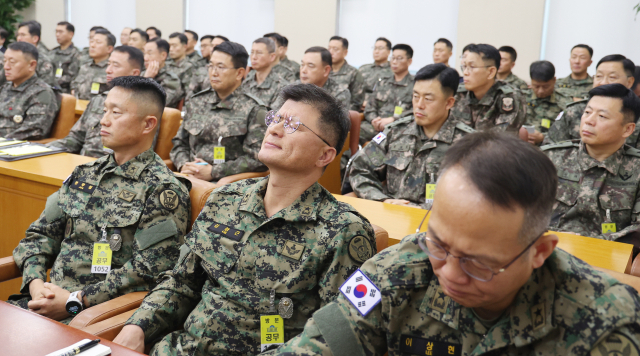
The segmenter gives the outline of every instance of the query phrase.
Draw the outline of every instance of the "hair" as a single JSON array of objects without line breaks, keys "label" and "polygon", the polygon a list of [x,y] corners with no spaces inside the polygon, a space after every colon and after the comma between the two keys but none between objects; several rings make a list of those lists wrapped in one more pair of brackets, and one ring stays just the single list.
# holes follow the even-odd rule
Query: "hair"
[{"label": "hair", "polygon": [[199,38],[197,33],[194,31],[190,30],[186,30],[183,32],[191,34],[196,42],[197,42]]},{"label": "hair", "polygon": [[131,31],[130,35],[134,33],[138,33],[141,37],[142,38],[147,42],[149,41],[149,37],[147,33],[141,29],[140,28],[136,28]]},{"label": "hair", "polygon": [[332,66],[332,58],[330,53],[326,48],[319,46],[309,47],[305,52],[305,54],[308,53],[319,53],[321,57],[322,64],[325,66]]},{"label": "hair", "polygon": [[546,60],[534,61],[530,66],[530,75],[531,79],[536,81],[547,82],[551,80],[555,77],[555,68],[553,64],[549,61]]},{"label": "hair", "polygon": [[39,57],[39,53],[36,47],[30,43],[24,42],[14,42],[8,46],[8,49],[15,51],[19,51],[23,53],[23,54],[28,60],[32,59],[38,61]]},{"label": "hair", "polygon": [[213,51],[217,51],[222,52],[228,54],[232,57],[232,62],[235,69],[242,68],[246,68],[248,61],[249,55],[246,50],[241,44],[229,41],[226,41],[214,47]]},{"label": "hair", "polygon": [[342,45],[344,49],[348,49],[349,45],[349,43],[347,39],[339,36],[332,36],[330,39],[330,41],[334,40],[341,41]]},{"label": "hair", "polygon": [[151,30],[152,30],[156,33],[157,37],[161,38],[162,36],[162,32],[157,28],[153,26],[149,27],[145,30],[145,32]]},{"label": "hair", "polygon": [[263,37],[269,38],[275,41],[277,46],[287,47],[288,43],[288,40],[283,36],[278,33],[274,32],[273,32],[263,35]]},{"label": "hair", "polygon": [[1,38],[5,40],[8,38],[9,34],[7,30],[1,27],[0,28],[0,38]]},{"label": "hair", "polygon": [[137,48],[131,46],[123,45],[114,48],[113,52],[126,53],[128,56],[128,62],[135,68],[142,70],[144,70],[144,55],[142,51]]},{"label": "hair", "polygon": [[282,41],[283,39],[282,46],[286,48],[288,47],[288,42],[289,42],[287,37],[283,36],[282,37]]},{"label": "hair", "polygon": [[498,49],[499,52],[504,52],[509,54],[512,62],[515,62],[517,58],[517,53],[515,49],[513,47],[509,46],[503,46]]},{"label": "hair", "polygon": [[501,57],[498,50],[494,46],[487,44],[470,44],[464,47],[463,53],[467,51],[473,53],[479,54],[484,63],[489,66],[494,66],[499,70]]},{"label": "hair", "polygon": [[449,50],[451,50],[453,49],[453,45],[452,44],[448,39],[444,38],[439,38],[434,44],[434,45],[438,43],[444,43]]},{"label": "hair", "polygon": [[212,40],[216,37],[212,35],[205,35],[200,38],[200,42],[204,41],[202,40],[206,40],[208,39]]},{"label": "hair", "polygon": [[323,137],[329,142],[335,143],[334,147],[338,153],[341,151],[349,132],[351,123],[346,110],[338,100],[325,90],[313,84],[294,84],[286,86],[281,92],[280,96],[283,102],[290,100],[310,105],[318,111],[320,115],[319,122],[319,127]]},{"label": "hair", "polygon": [[388,50],[391,50],[392,46],[392,43],[387,38],[383,37],[378,37],[375,42],[381,41],[385,42],[386,46]]},{"label": "hair", "polygon": [[622,107],[620,111],[623,115],[623,123],[635,123],[640,117],[640,98],[632,91],[623,85],[618,83],[608,84],[599,86],[592,89],[589,92],[590,99],[595,96],[600,96],[621,99],[622,101]]},{"label": "hair", "polygon": [[155,114],[159,121],[162,116],[166,102],[166,94],[161,85],[151,78],[147,78],[138,76],[124,76],[112,79],[108,84],[109,89],[120,87],[132,92],[131,97],[136,99],[136,101],[152,104],[156,110]]},{"label": "hair", "polygon": [[590,57],[593,57],[593,49],[589,46],[585,44],[578,44],[573,47],[572,47],[571,51],[576,48],[582,48],[586,49],[589,53]]},{"label": "hair", "polygon": [[107,29],[101,26],[94,26],[90,28],[90,32],[94,32],[99,29]]},{"label": "hair", "polygon": [[226,42],[230,41],[229,40],[228,38],[222,35],[217,35],[213,36],[215,38],[213,39],[218,38],[219,38],[225,41]]},{"label": "hair", "polygon": [[169,43],[165,40],[158,37],[155,38],[148,41],[148,43],[149,43],[153,42],[156,43],[157,47],[160,52],[169,53],[170,47]]},{"label": "hair", "polygon": [[442,91],[445,95],[455,96],[460,81],[460,77],[458,73],[455,69],[447,67],[444,63],[438,63],[436,64],[430,64],[420,69],[415,76],[415,82],[426,80],[436,79],[441,83]]},{"label": "hair", "polygon": [[519,234],[519,240],[524,245],[528,245],[547,230],[556,196],[558,180],[555,166],[541,150],[510,133],[491,131],[468,134],[448,149],[441,164],[439,176],[441,180],[446,170],[459,165],[465,172],[469,182],[474,185],[486,199],[494,205],[506,209],[513,209],[518,206],[524,209],[525,215]]},{"label": "hair", "polygon": [[41,37],[41,28],[40,24],[35,21],[26,21],[20,23],[17,28],[26,27],[27,27],[28,31],[31,36],[38,36],[39,40]]},{"label": "hair", "polygon": [[265,44],[266,47],[268,51],[268,53],[274,53],[276,49],[276,46],[275,41],[270,38],[266,37],[262,37],[255,40],[253,43],[258,43]]},{"label": "hair", "polygon": [[115,37],[112,33],[105,29],[98,29],[94,32],[94,36],[99,34],[101,35],[105,35],[107,39],[107,45],[112,47],[115,46],[116,42],[116,38]]},{"label": "hair", "polygon": [[[640,66],[635,66],[634,77],[634,82],[631,88],[631,90],[635,91],[636,88],[640,82]],[[1,31],[0,34],[1,36]]]},{"label": "hair", "polygon": [[70,32],[75,33],[75,26],[70,23],[66,21],[62,21],[58,23],[57,22],[57,26],[65,26],[66,30]]},{"label": "hair", "polygon": [[179,38],[180,43],[181,43],[185,45],[188,43],[188,39],[186,35],[182,33],[176,32],[175,32],[170,35],[169,34],[169,39],[176,38],[176,37]]},{"label": "hair", "polygon": [[596,69],[603,63],[608,62],[618,62],[622,64],[627,77],[633,77],[635,72],[635,64],[631,60],[627,58],[623,55],[617,54],[609,55],[602,58],[597,64]]},{"label": "hair", "polygon": [[398,50],[402,50],[406,52],[408,58],[412,58],[414,53],[412,47],[406,44],[395,44],[397,45],[393,46],[392,51]]}]

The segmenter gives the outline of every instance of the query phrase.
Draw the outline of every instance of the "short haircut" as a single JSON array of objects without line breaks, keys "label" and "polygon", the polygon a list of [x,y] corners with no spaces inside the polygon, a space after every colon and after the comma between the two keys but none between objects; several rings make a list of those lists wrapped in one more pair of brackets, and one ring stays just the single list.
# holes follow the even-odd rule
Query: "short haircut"
[{"label": "short haircut", "polygon": [[135,68],[142,70],[144,70],[144,55],[142,51],[137,48],[130,46],[126,45],[122,45],[114,48],[113,52],[126,53],[128,56],[128,62]]},{"label": "short haircut", "polygon": [[108,84],[109,89],[120,87],[130,91],[132,93],[131,97],[136,99],[136,101],[152,104],[155,108],[156,113],[152,113],[158,118],[157,130],[159,126],[159,120],[161,119],[166,103],[166,93],[160,84],[151,78],[147,78],[138,76],[125,76],[112,79]]},{"label": "short haircut", "polygon": [[8,46],[8,49],[15,51],[19,51],[23,53],[27,60],[34,60],[38,61],[39,57],[39,53],[36,47],[30,43],[24,42],[14,42]]},{"label": "short haircut", "polygon": [[66,30],[70,32],[75,33],[75,27],[70,23],[66,21],[62,21],[58,23],[57,22],[57,26],[65,26]]},{"label": "short haircut", "polygon": [[285,87],[280,94],[283,102],[290,100],[309,105],[315,108],[320,114],[319,123],[319,127],[322,137],[331,143],[335,143],[333,147],[340,153],[350,130],[351,123],[346,110],[338,100],[325,90],[313,84],[293,84]]},{"label": "short haircut", "polygon": [[509,54],[512,62],[515,62],[517,58],[517,53],[515,49],[513,47],[509,46],[503,46],[498,49],[499,52],[504,52]]},{"label": "short haircut", "polygon": [[195,41],[198,41],[199,37],[197,33],[194,31],[190,30],[186,30],[183,32],[191,34]]},{"label": "short haircut", "polygon": [[21,23],[20,23],[17,28],[26,27],[27,27],[28,31],[31,36],[38,36],[40,40],[41,36],[41,27],[38,22],[32,21],[26,21]]},{"label": "short haircut", "polygon": [[231,56],[233,65],[235,69],[242,68],[246,68],[248,61],[249,55],[246,50],[241,44],[229,41],[226,41],[214,47],[213,52],[217,51],[225,53]]},{"label": "short haircut", "polygon": [[153,26],[149,27],[144,31],[146,31],[153,30],[157,36],[157,37],[161,37],[162,36],[162,32],[160,30]]},{"label": "short haircut", "polygon": [[215,38],[219,38],[226,42],[230,40],[226,37],[222,35],[215,35],[214,38],[215,40]]},{"label": "short haircut", "polygon": [[547,82],[551,80],[555,77],[555,68],[553,64],[549,61],[546,60],[534,61],[530,66],[530,75],[531,79],[536,81]]},{"label": "short haircut", "polygon": [[602,63],[609,62],[618,62],[622,64],[627,77],[633,77],[635,72],[635,64],[631,60],[627,58],[623,55],[617,54],[609,55],[604,57],[597,63],[596,70]]},{"label": "short haircut", "polygon": [[392,43],[387,38],[383,37],[378,37],[375,42],[381,41],[385,42],[386,46],[388,50],[391,50],[392,46]]},{"label": "short haircut", "polygon": [[[631,90],[634,90],[634,92],[636,88],[640,82],[640,66],[635,66],[634,77],[634,82],[631,88]],[[0,33],[1,35],[1,31]]]},{"label": "short haircut", "polygon": [[212,35],[205,35],[200,38],[200,42],[204,41],[202,40],[208,40],[206,39],[212,40],[216,37]]},{"label": "short haircut", "polygon": [[589,46],[585,44],[578,44],[573,47],[572,46],[571,52],[576,48],[582,48],[586,49],[589,53],[590,57],[593,57],[593,49]]},{"label": "short haircut", "polygon": [[469,44],[464,48],[463,53],[466,51],[478,54],[482,59],[485,64],[489,66],[494,66],[499,70],[501,57],[498,50],[494,46],[487,44]]},{"label": "short haircut", "polygon": [[460,81],[460,77],[458,73],[455,69],[449,67],[442,63],[435,64],[429,64],[419,70],[415,76],[415,82],[426,80],[436,79],[441,83],[442,91],[445,95],[455,96]]},{"label": "short haircut", "polygon": [[182,33],[176,32],[175,32],[169,35],[169,37],[170,39],[175,38],[177,37],[181,43],[185,45],[188,43],[188,39],[186,35]]},{"label": "short haircut", "polygon": [[406,52],[408,58],[412,58],[413,56],[413,51],[412,47],[406,44],[395,44],[397,45],[393,46],[392,51],[398,50],[402,50]]},{"label": "short haircut", "polygon": [[519,139],[516,135],[503,132],[485,131],[468,134],[448,149],[441,165],[439,176],[441,180],[447,169],[458,166],[464,170],[470,183],[474,185],[485,198],[494,205],[506,209],[523,208],[525,213],[522,227],[519,233],[519,242],[527,246],[547,230],[555,201],[558,181],[556,169],[550,159],[537,147]]},{"label": "short haircut", "polygon": [[147,42],[149,41],[149,37],[147,33],[141,29],[139,28],[135,28],[137,29],[132,30],[130,34],[137,33],[142,37],[140,38],[144,39],[146,43]]},{"label": "short haircut", "polygon": [[608,84],[599,86],[592,89],[589,92],[590,99],[595,96],[601,96],[620,99],[622,100],[622,107],[620,112],[623,114],[623,123],[636,123],[640,117],[640,98],[632,91],[623,85],[618,83],[613,84]]},{"label": "short haircut", "polygon": [[434,44],[434,45],[438,43],[444,43],[449,50],[451,50],[453,49],[453,45],[452,44],[448,39],[444,38],[439,38]]},{"label": "short haircut", "polygon": [[94,36],[99,34],[102,35],[106,36],[107,40],[107,45],[110,46],[114,47],[116,43],[116,39],[115,37],[112,33],[105,29],[98,29],[94,32]]},{"label": "short haircut", "polygon": [[156,43],[157,47],[160,52],[169,53],[170,47],[169,43],[165,40],[160,38],[161,37],[156,37],[156,38],[149,40],[148,43],[152,42]]},{"label": "short haircut", "polygon": [[101,26],[94,26],[90,28],[90,32],[94,32],[99,29],[107,29]]},{"label": "short haircut", "polygon": [[332,36],[329,41],[336,40],[341,42],[344,49],[348,49],[349,45],[349,43],[347,39],[339,36]]},{"label": "short haircut", "polygon": [[6,40],[8,38],[9,34],[7,30],[1,27],[0,28],[0,38]]},{"label": "short haircut", "polygon": [[285,45],[285,41],[288,43],[285,38],[285,37],[275,32],[271,32],[273,33],[268,33],[264,35],[263,36],[263,37],[270,38],[275,41],[277,46],[279,47],[283,46],[284,47],[288,47]]},{"label": "short haircut", "polygon": [[266,37],[262,37],[255,40],[253,43],[258,43],[265,44],[266,47],[268,51],[268,53],[274,53],[276,49],[276,46],[275,41],[270,38]]},{"label": "short haircut", "polygon": [[282,41],[283,39],[282,46],[286,48],[287,46],[288,48],[288,42],[289,42],[287,37],[283,36],[282,37]]},{"label": "short haircut", "polygon": [[332,66],[332,58],[330,53],[326,48],[319,46],[309,47],[305,52],[305,54],[308,53],[319,53],[321,57],[322,64],[325,66]]}]

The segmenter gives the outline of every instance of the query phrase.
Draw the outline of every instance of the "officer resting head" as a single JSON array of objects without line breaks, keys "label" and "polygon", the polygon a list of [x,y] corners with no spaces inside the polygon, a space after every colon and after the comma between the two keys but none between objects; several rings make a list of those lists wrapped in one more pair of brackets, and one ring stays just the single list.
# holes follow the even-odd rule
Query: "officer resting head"
[{"label": "officer resting head", "polygon": [[547,232],[558,182],[553,164],[539,149],[511,135],[493,131],[469,134],[449,149],[442,164],[427,231],[405,237],[399,244],[389,247],[369,260],[345,282],[337,299],[315,313],[306,325],[304,331],[273,353],[280,355],[392,355],[544,354],[549,355],[586,355],[592,350],[592,355],[614,354],[626,349],[629,355],[640,345],[640,300],[635,290],[595,270],[584,262],[555,247],[559,237]]}]

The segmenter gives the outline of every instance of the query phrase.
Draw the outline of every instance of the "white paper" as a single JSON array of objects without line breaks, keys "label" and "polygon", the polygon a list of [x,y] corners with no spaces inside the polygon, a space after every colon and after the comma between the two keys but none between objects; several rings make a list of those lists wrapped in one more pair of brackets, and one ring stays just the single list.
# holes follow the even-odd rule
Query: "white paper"
[{"label": "white paper", "polygon": [[[111,354],[111,349],[105,345],[99,344],[79,354],[81,356],[105,356]],[[47,356],[58,356],[63,354],[66,352],[70,351],[74,348],[84,344],[90,341],[90,339],[84,339],[84,340],[65,348],[46,355]]]}]

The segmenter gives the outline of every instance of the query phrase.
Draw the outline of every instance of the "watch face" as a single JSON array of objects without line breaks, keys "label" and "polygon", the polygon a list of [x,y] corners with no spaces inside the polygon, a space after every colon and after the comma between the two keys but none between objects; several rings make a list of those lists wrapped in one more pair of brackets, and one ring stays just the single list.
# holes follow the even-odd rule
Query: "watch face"
[{"label": "watch face", "polygon": [[68,303],[67,301],[66,308],[67,312],[72,315],[77,315],[81,310],[82,312],[82,306],[79,302],[75,301],[69,301]]}]

